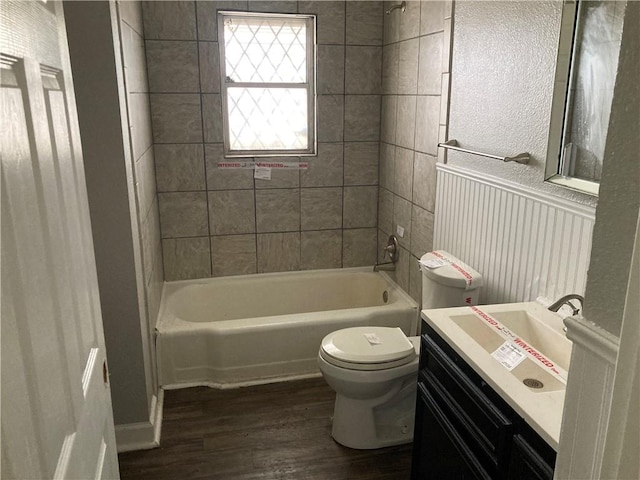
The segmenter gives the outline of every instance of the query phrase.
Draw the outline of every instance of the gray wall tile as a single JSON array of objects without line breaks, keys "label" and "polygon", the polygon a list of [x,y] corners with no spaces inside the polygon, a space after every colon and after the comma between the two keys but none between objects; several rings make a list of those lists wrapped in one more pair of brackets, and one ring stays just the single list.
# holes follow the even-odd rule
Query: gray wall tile
[{"label": "gray wall tile", "polygon": [[320,95],[317,99],[318,135],[318,142],[339,142],[343,140],[344,132],[344,123],[343,119],[344,111],[344,96],[340,95]]},{"label": "gray wall tile", "polygon": [[303,188],[300,193],[301,225],[301,230],[315,230],[334,229],[342,227],[342,187],[331,187],[329,188]]},{"label": "gray wall tile", "polygon": [[241,275],[257,273],[257,258],[256,235],[251,234],[249,235],[216,236],[211,237],[211,254],[212,272],[213,276]]},{"label": "gray wall tile", "polygon": [[438,155],[438,150],[439,116],[440,100],[439,96],[419,96],[417,99],[417,106],[416,119],[415,123],[416,127],[415,150],[426,153],[432,155]]},{"label": "gray wall tile", "polygon": [[[289,169],[272,169],[271,174],[271,180],[261,179],[255,179],[255,188],[258,189],[285,188],[297,188],[300,184],[300,177],[299,170]],[[295,157],[279,157],[269,158],[264,158],[264,161],[280,161],[289,162],[298,161],[299,159]]]},{"label": "gray wall tile", "polygon": [[256,198],[256,219],[258,232],[273,232],[296,231],[300,229],[300,193],[299,189],[274,189],[272,190],[256,190],[255,194]]},{"label": "gray wall tile", "polygon": [[204,162],[204,154],[202,144],[158,144],[154,146],[157,190],[161,192],[206,190]]},{"label": "gray wall tile", "polygon": [[381,93],[382,78],[381,73],[382,47],[368,46],[346,46],[346,93],[351,94],[377,94]]},{"label": "gray wall tile", "polygon": [[298,13],[309,13],[317,15],[317,21],[316,25],[317,33],[317,44],[335,44],[344,45],[345,41],[345,2],[337,1],[298,1]]},{"label": "gray wall tile", "polygon": [[175,40],[196,40],[196,32],[195,5],[193,1],[165,1],[161,2],[145,1],[141,3],[143,10],[144,32],[146,39]]},{"label": "gray wall tile", "polygon": [[232,169],[218,168],[218,162],[224,161],[222,144],[205,144],[204,148],[206,161],[207,187],[208,190],[250,189],[254,187],[253,170],[243,169]]},{"label": "gray wall tile", "polygon": [[380,166],[379,170],[380,174],[379,182],[381,187],[390,190],[394,190],[395,186],[395,154],[396,146],[386,143],[381,143],[380,152]]},{"label": "gray wall tile", "polygon": [[363,187],[344,187],[344,199],[343,222],[344,228],[376,227],[377,217],[377,187],[373,186],[365,186]]},{"label": "gray wall tile", "polygon": [[258,273],[262,273],[286,271],[300,270],[300,232],[293,232],[291,233],[270,233],[257,235]]},{"label": "gray wall tile", "polygon": [[377,1],[346,1],[346,41],[347,45],[381,45],[383,34],[383,2]]},{"label": "gray wall tile", "polygon": [[214,143],[223,142],[223,132],[222,113],[221,96],[218,94],[202,94],[202,108],[204,128],[204,139],[205,143]]},{"label": "gray wall tile", "polygon": [[246,11],[248,4],[247,0],[243,0],[235,1],[231,0],[225,1],[214,1],[205,0],[196,2],[198,37],[199,40],[214,41],[218,41],[217,28],[217,10],[242,11]]},{"label": "gray wall tile", "polygon": [[377,232],[375,228],[364,228],[362,229],[349,229],[343,230],[343,267],[349,267],[368,266],[376,263]]},{"label": "gray wall tile", "polygon": [[444,13],[444,5],[448,2],[440,1],[424,1],[421,5],[421,13],[420,34],[423,35],[432,33],[442,31],[444,27],[443,25],[445,16]]},{"label": "gray wall tile", "polygon": [[318,157],[310,157],[307,159],[309,166],[307,170],[300,170],[300,181],[302,187],[339,186],[343,184],[343,143],[320,143],[318,146]]},{"label": "gray wall tile", "polygon": [[416,257],[420,257],[425,253],[431,251],[433,247],[433,238],[434,214],[413,204],[412,211],[411,246],[411,251]]},{"label": "gray wall tile", "polygon": [[347,95],[345,98],[345,114],[344,137],[345,141],[379,141],[380,119],[380,95]]},{"label": "gray wall tile", "polygon": [[419,35],[420,23],[420,1],[416,0],[407,0],[406,10],[402,15],[398,15],[400,19],[399,37],[398,40],[402,40],[414,38]]},{"label": "gray wall tile", "polygon": [[435,212],[436,184],[436,168],[437,158],[432,156],[416,152],[414,162],[413,195],[413,202],[417,205],[431,212]]},{"label": "gray wall tile", "polygon": [[354,142],[352,143],[345,143],[344,150],[344,181],[345,185],[374,185],[378,184],[379,142]]},{"label": "gray wall tile", "polygon": [[277,1],[255,0],[250,0],[250,4],[249,6],[250,10],[256,12],[279,13],[297,13],[297,1],[293,0],[285,1]]},{"label": "gray wall tile", "polygon": [[418,66],[419,46],[420,44],[419,39],[416,38],[404,41],[399,44],[399,60],[398,91],[399,94],[417,94]]},{"label": "gray wall tile", "polygon": [[200,89],[197,41],[174,41],[150,40],[146,42],[147,70],[148,68],[149,90],[153,93],[198,93]]},{"label": "gray wall tile", "polygon": [[[394,211],[393,226],[393,230],[391,233],[397,235],[399,244],[409,250],[411,241],[412,227],[411,219],[412,209],[412,203],[398,196],[394,196],[394,203],[393,207]],[[404,231],[403,235],[400,235],[398,227],[401,227]]]},{"label": "gray wall tile", "polygon": [[209,241],[208,237],[196,237],[190,238],[162,239],[162,245],[164,272],[165,280],[170,281],[207,277],[211,275]]},{"label": "gray wall tile", "polygon": [[413,174],[414,152],[415,151],[398,147],[396,148],[395,167],[395,180],[394,193],[410,201],[412,200]]},{"label": "gray wall tile", "polygon": [[442,59],[443,34],[439,33],[420,38],[420,66],[418,78],[418,94],[437,95],[441,94],[441,84],[442,72],[437,66],[441,65]]},{"label": "gray wall tile", "polygon": [[391,234],[393,230],[393,202],[394,196],[392,192],[384,188],[380,188],[379,191],[378,216],[378,228],[384,232],[387,236]]},{"label": "gray wall tile", "polygon": [[395,43],[390,45],[386,45],[383,47],[382,72],[382,83],[383,81],[382,92],[385,94],[398,94],[399,64],[399,45]]},{"label": "gray wall tile", "polygon": [[210,233],[213,235],[223,235],[253,233],[256,231],[255,220],[255,203],[253,190],[226,190],[224,191],[211,191],[208,193],[209,197],[209,215]]},{"label": "gray wall tile", "polygon": [[203,141],[202,128],[202,120],[200,102],[200,95],[196,94],[151,94],[150,98],[151,116],[153,128],[153,139],[155,143],[198,143]]},{"label": "gray wall tile", "polygon": [[181,192],[177,193],[158,193],[161,228],[161,233],[163,238],[183,237],[190,237],[208,235],[207,208],[207,201],[205,192]]},{"label": "gray wall tile", "polygon": [[382,142],[395,143],[396,139],[397,108],[397,95],[385,95],[382,97],[381,110],[381,119],[380,138]]},{"label": "gray wall tile", "polygon": [[398,101],[396,131],[396,144],[403,147],[413,149],[414,147],[414,134],[416,127],[416,97],[412,96],[399,96]]},{"label": "gray wall tile", "polygon": [[340,268],[342,265],[342,230],[324,230],[322,231],[305,231],[301,232],[301,266],[302,270],[319,269]]},{"label": "gray wall tile", "polygon": [[204,93],[220,93],[220,71],[219,44],[216,42],[198,42],[199,56],[200,68],[199,66],[201,91]]},{"label": "gray wall tile", "polygon": [[317,91],[319,95],[330,94],[340,94],[344,93],[345,88],[345,47],[342,45],[318,45],[317,50]]}]

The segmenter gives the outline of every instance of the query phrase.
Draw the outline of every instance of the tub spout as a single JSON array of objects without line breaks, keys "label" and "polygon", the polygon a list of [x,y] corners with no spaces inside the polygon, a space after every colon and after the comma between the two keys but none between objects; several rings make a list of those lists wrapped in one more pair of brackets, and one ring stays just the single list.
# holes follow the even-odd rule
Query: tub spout
[{"label": "tub spout", "polygon": [[375,264],[373,268],[374,273],[375,272],[382,271],[395,271],[396,269],[396,264],[393,262],[388,262],[380,264]]}]

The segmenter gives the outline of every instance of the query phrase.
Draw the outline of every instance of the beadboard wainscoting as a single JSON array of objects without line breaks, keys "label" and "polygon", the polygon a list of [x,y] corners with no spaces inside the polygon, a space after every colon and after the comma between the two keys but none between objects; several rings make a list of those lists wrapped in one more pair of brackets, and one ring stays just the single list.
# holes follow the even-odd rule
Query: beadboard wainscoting
[{"label": "beadboard wainscoting", "polygon": [[481,296],[481,303],[501,303],[531,301],[541,296],[552,301],[568,293],[584,294],[595,213],[595,209],[543,193],[501,179],[438,163],[434,244],[434,249],[444,249],[477,269],[484,276],[484,286]]}]

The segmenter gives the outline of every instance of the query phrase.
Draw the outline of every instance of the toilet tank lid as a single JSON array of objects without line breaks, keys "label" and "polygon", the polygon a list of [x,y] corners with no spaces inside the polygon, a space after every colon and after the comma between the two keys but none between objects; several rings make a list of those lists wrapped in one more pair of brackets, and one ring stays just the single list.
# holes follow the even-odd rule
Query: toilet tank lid
[{"label": "toilet tank lid", "polygon": [[400,328],[380,327],[353,327],[339,330],[331,333],[322,340],[321,347],[325,353],[339,360],[352,363],[374,363],[391,362],[406,357],[415,353],[415,347]]},{"label": "toilet tank lid", "polygon": [[471,267],[447,252],[443,250],[436,250],[423,255],[419,261],[420,268],[424,275],[436,282],[443,285],[468,290],[472,290],[481,287],[483,283],[482,275]]}]

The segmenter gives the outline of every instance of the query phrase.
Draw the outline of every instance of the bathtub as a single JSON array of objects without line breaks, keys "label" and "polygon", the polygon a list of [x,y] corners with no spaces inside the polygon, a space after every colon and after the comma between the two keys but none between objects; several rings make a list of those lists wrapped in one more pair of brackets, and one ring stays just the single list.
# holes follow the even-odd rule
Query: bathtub
[{"label": "bathtub", "polygon": [[409,336],[417,335],[419,312],[418,305],[383,272],[374,273],[370,267],[252,275],[170,282],[165,282],[156,332],[156,342],[159,380],[164,389],[203,385],[219,388],[236,387],[319,375],[317,356],[321,340],[332,331],[353,326],[398,326]]}]

